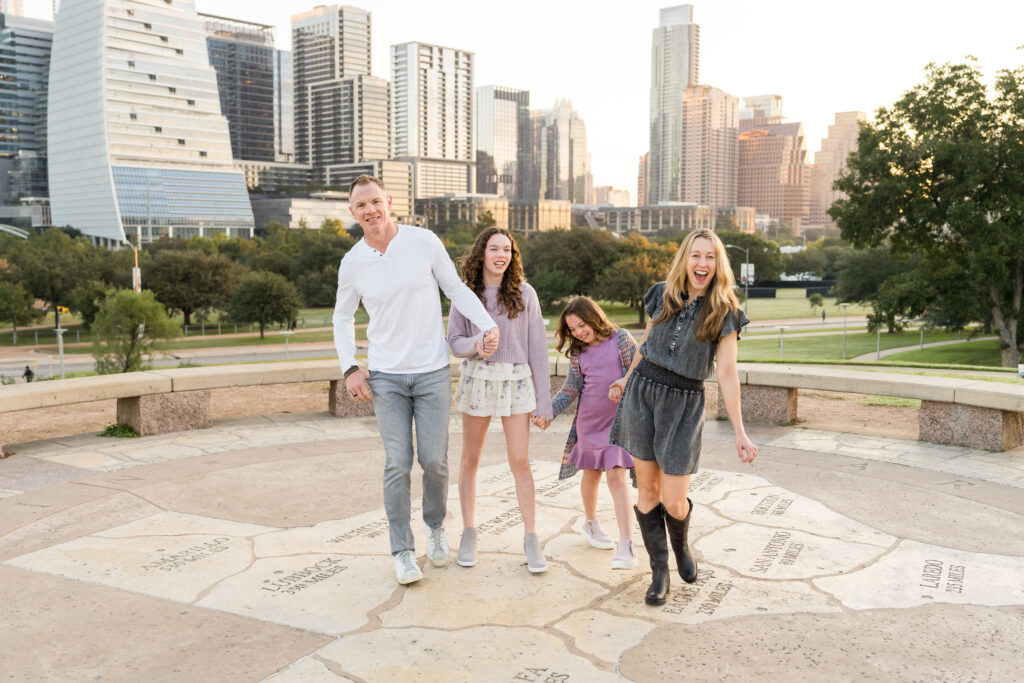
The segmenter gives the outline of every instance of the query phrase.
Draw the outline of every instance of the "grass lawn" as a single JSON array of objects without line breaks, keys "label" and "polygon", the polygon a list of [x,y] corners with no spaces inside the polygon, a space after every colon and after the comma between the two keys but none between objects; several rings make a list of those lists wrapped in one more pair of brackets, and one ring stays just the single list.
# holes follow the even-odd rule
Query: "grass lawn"
[{"label": "grass lawn", "polygon": [[925,363],[985,366],[992,366],[999,367],[1002,363],[1001,359],[1000,342],[996,339],[980,341],[972,341],[953,345],[903,352],[887,356],[885,360]]},{"label": "grass lawn", "polygon": [[[795,361],[806,360],[841,360],[843,356],[843,334],[808,337],[791,337],[784,340],[784,360]],[[739,345],[739,361],[760,360],[779,360],[779,337],[776,333],[769,340],[761,336],[755,338],[745,337]],[[848,333],[846,337],[846,360],[876,350],[876,335],[871,333]],[[917,331],[891,335],[884,332],[881,336],[881,350],[918,344],[921,339]],[[924,343],[956,339],[956,335],[943,331],[925,330]],[[946,347],[940,347],[936,349],[926,349],[925,352],[941,350]],[[894,360],[898,356],[886,356],[885,360]]]}]

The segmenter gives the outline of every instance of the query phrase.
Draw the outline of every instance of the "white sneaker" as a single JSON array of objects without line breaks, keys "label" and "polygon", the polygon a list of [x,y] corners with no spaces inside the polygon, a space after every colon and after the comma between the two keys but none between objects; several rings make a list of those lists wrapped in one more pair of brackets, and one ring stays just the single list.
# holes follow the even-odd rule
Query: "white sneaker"
[{"label": "white sneaker", "polygon": [[611,569],[631,569],[637,566],[637,559],[634,552],[631,540],[621,539],[618,542],[615,555],[611,562]]},{"label": "white sneaker", "polygon": [[413,551],[409,550],[405,550],[400,552],[394,556],[395,564],[396,577],[399,584],[404,585],[412,583],[421,580],[423,576],[421,571],[415,562]]},{"label": "white sneaker", "polygon": [[615,542],[603,531],[599,522],[596,518],[592,520],[586,520],[582,526],[581,533],[593,547],[601,549],[611,549],[616,547]]},{"label": "white sneaker", "polygon": [[540,546],[538,537],[536,533],[526,533],[524,539],[524,549],[527,560],[528,570],[535,574],[544,572],[549,568]]},{"label": "white sneaker", "polygon": [[427,541],[427,555],[431,563],[436,567],[445,567],[449,562],[450,549],[446,539],[444,527],[442,525],[435,528],[425,526]]}]

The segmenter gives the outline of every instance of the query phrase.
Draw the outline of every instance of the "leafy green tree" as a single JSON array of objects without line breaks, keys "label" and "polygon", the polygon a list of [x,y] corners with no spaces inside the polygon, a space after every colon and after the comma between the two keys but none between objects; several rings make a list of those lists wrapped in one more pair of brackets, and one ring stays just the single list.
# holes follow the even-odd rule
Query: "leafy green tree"
[{"label": "leafy green tree", "polygon": [[295,319],[302,304],[299,294],[295,286],[281,275],[265,271],[256,271],[246,274],[241,278],[228,306],[229,313],[234,321],[259,323],[260,337],[264,339],[264,329],[267,324],[278,323],[286,324]]},{"label": "leafy green tree", "polygon": [[823,277],[827,264],[827,258],[822,250],[808,248],[801,251],[783,255],[783,262],[786,275],[793,276],[808,273],[817,278]]},{"label": "leafy green tree", "polygon": [[824,296],[820,293],[813,293],[808,297],[809,303],[813,313],[817,307],[824,307]]},{"label": "leafy green tree", "polygon": [[562,272],[571,284],[569,294],[593,294],[597,275],[616,259],[615,238],[607,231],[579,227],[568,230],[552,230],[539,233],[525,244],[524,267],[528,276],[533,277],[542,271]]},{"label": "leafy green tree", "polygon": [[572,295],[573,281],[569,275],[559,270],[544,269],[534,273],[528,280],[529,284],[535,289],[542,309],[549,311],[557,301],[564,299]]},{"label": "leafy green tree", "polygon": [[643,303],[643,297],[652,285],[665,279],[670,264],[671,254],[665,259],[660,250],[652,249],[645,252],[629,255],[611,264],[602,272],[597,280],[595,293],[598,298],[626,303],[638,312],[638,326],[644,327],[646,314]]},{"label": "leafy green tree", "polygon": [[56,326],[60,327],[60,313],[57,306],[73,307],[72,293],[81,280],[92,279],[96,275],[99,249],[81,237],[73,238],[60,229],[49,229],[32,236],[15,247],[9,258],[14,265],[14,277],[33,296],[47,303],[56,313]]},{"label": "leafy green tree", "polygon": [[33,308],[34,298],[18,283],[0,281],[0,323],[8,323],[12,325],[13,331],[13,344],[17,345],[17,330],[19,326],[23,327],[42,317],[42,313]]},{"label": "leafy green tree", "polygon": [[180,310],[184,317],[184,325],[190,325],[193,312],[224,304],[230,296],[236,280],[236,266],[225,256],[218,254],[209,254],[199,249],[166,249],[155,252],[143,274],[143,284],[153,291],[158,300],[171,309]]},{"label": "leafy green tree", "polygon": [[110,290],[114,289],[108,284],[98,279],[90,279],[79,283],[71,293],[71,308],[79,312],[83,326],[90,331],[96,315]]},{"label": "leafy green tree", "polygon": [[92,328],[95,339],[92,352],[95,359],[97,371],[101,374],[122,373],[146,369],[156,343],[177,336],[180,332],[178,325],[166,314],[163,304],[156,300],[152,292],[148,290],[137,293],[131,290],[116,290],[109,293],[97,311]]},{"label": "leafy green tree", "polygon": [[[746,233],[732,232],[719,232],[719,236],[724,243],[742,247],[749,249],[749,262],[754,265],[755,280],[777,280],[782,272],[782,256],[777,243],[767,241],[759,235]],[[741,266],[747,256],[742,250],[734,249],[727,249],[736,282],[740,281]]]},{"label": "leafy green tree", "polygon": [[991,98],[979,66],[972,64],[928,65],[925,81],[905,93],[893,106],[878,109],[875,122],[861,126],[857,151],[848,158],[848,169],[834,185],[848,197],[835,202],[828,213],[835,219],[844,239],[857,247],[874,246],[889,240],[895,255],[923,254],[931,265],[957,264],[966,275],[958,284],[979,301],[985,301],[1001,341],[1003,366],[1013,366],[1021,361],[1024,339],[1024,196],[1019,189],[1024,186],[1024,67],[999,71]]}]

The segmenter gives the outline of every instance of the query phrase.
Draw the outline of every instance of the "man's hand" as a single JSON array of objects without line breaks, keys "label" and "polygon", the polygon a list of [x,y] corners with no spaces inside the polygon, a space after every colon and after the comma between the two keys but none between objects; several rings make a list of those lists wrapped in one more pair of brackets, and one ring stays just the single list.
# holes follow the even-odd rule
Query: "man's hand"
[{"label": "man's hand", "polygon": [[370,374],[365,370],[360,369],[353,372],[345,379],[346,392],[357,402],[368,402],[372,401],[372,394],[369,386],[366,380]]}]

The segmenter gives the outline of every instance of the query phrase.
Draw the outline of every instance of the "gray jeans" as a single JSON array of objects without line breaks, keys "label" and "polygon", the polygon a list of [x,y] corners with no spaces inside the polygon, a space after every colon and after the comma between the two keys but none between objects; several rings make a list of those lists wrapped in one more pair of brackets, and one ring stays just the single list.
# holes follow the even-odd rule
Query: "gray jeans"
[{"label": "gray jeans", "polygon": [[369,380],[377,422],[386,453],[383,481],[383,498],[390,529],[390,542],[392,554],[414,549],[414,540],[410,525],[410,477],[414,459],[413,440],[413,426],[415,422],[416,454],[423,471],[422,509],[424,522],[432,528],[441,525],[445,519],[448,484],[447,450],[451,393],[451,373],[448,366],[428,373],[394,374],[372,371]]}]

